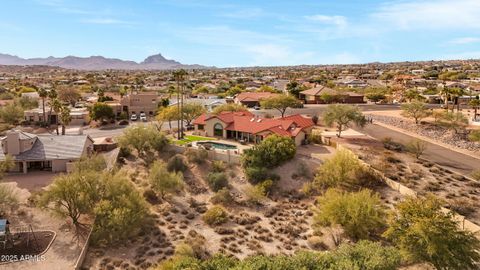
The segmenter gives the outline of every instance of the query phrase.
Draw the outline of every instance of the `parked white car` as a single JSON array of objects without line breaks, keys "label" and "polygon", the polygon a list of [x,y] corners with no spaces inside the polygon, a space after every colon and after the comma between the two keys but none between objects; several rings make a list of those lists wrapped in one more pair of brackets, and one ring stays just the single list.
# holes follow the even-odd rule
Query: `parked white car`
[{"label": "parked white car", "polygon": [[146,122],[147,121],[147,117],[145,113],[140,113],[140,119],[142,122]]},{"label": "parked white car", "polygon": [[138,119],[136,114],[132,114],[130,120],[133,121],[137,121]]}]

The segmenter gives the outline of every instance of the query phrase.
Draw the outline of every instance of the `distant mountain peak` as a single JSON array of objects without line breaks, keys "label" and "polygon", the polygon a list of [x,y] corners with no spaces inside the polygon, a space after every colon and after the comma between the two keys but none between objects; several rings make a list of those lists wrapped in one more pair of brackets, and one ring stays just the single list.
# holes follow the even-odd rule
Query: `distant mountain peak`
[{"label": "distant mountain peak", "polygon": [[53,57],[51,56],[47,58],[36,58],[26,59],[15,56],[0,53],[0,65],[17,65],[21,66],[34,65],[39,65],[56,66],[69,69],[90,70],[104,70],[108,69],[131,70],[139,70],[143,69],[148,70],[159,70],[183,68],[189,69],[190,68],[201,69],[207,67],[199,65],[185,65],[179,62],[178,61],[166,59],[161,53],[147,57],[142,63],[135,63],[137,62],[110,58],[106,58],[102,56],[79,57],[70,55],[65,57],[59,58]]},{"label": "distant mountain peak", "polygon": [[170,60],[165,58],[161,53],[157,53],[159,54],[148,56],[141,64],[156,64],[161,63],[176,64],[180,64],[180,63],[174,60]]}]

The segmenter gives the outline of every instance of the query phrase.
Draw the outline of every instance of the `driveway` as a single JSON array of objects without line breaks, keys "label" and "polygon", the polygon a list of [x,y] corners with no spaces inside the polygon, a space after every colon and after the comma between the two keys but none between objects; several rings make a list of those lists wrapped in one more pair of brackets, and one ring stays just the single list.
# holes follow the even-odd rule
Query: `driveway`
[{"label": "driveway", "polygon": [[48,185],[53,182],[53,178],[59,174],[50,172],[38,171],[40,172],[30,172],[26,174],[20,174],[22,173],[14,174],[8,174],[4,176],[3,182],[12,182],[17,183],[17,187],[21,189],[25,189],[31,192],[40,190]]}]

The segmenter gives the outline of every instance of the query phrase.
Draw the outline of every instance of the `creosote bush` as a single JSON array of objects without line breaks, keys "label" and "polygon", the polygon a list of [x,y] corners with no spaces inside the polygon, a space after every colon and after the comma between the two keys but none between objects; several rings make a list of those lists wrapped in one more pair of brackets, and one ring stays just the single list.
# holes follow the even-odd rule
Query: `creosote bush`
[{"label": "creosote bush", "polygon": [[191,162],[198,164],[203,164],[208,158],[208,151],[204,149],[199,149],[197,150],[188,148],[184,153],[190,163]]},{"label": "creosote bush", "polygon": [[214,204],[218,204],[227,205],[231,204],[234,200],[234,199],[230,192],[227,188],[223,188],[216,192],[216,193],[213,197],[212,195],[211,202]]},{"label": "creosote bush", "polygon": [[228,215],[224,208],[223,208],[219,206],[214,206],[209,209],[203,214],[202,218],[204,222],[211,226],[215,226],[220,225],[228,221]]},{"label": "creosote bush", "polygon": [[168,171],[173,172],[185,172],[188,168],[186,164],[183,156],[179,154],[176,154],[168,160],[167,167]]},{"label": "creosote bush", "polygon": [[212,190],[216,192],[228,186],[228,179],[227,175],[223,172],[212,172],[207,175],[207,180],[209,185]]}]

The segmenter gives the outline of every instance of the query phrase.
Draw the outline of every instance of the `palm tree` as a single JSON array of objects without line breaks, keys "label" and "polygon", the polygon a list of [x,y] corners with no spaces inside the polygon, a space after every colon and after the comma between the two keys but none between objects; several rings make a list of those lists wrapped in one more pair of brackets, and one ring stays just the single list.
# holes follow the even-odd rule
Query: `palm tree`
[{"label": "palm tree", "polygon": [[[49,105],[50,109],[48,117],[48,121],[47,125],[50,126],[51,122],[51,117],[53,108],[52,107],[52,102],[56,99],[58,95],[56,90],[57,89],[53,88],[49,90],[47,96],[49,100]],[[58,118],[57,121],[58,123]]]},{"label": "palm tree", "polygon": [[55,112],[57,116],[57,120],[56,131],[57,135],[59,135],[58,124],[58,117],[59,117],[63,107],[62,103],[56,97],[51,103],[51,109]]},{"label": "palm tree", "polygon": [[65,135],[65,128],[71,121],[71,117],[70,112],[71,112],[69,108],[65,106],[63,106],[60,113],[60,117],[62,125],[62,135]]},{"label": "palm tree", "polygon": [[38,93],[40,98],[42,99],[43,118],[43,122],[46,123],[46,119],[45,104],[45,99],[46,99],[48,95],[48,91],[47,91],[43,88],[41,88],[37,90]]},{"label": "palm tree", "polygon": [[[451,88],[451,95],[452,95],[456,105],[457,105],[457,111],[459,111],[460,107],[460,105],[459,98],[465,94],[465,90],[464,89],[455,87],[456,88]],[[454,106],[452,109],[452,113],[454,110]]]},{"label": "palm tree", "polygon": [[445,108],[448,112],[448,102],[450,98],[451,94],[450,88],[449,88],[444,85],[444,87],[440,89],[440,94],[443,98],[444,100]]},{"label": "palm tree", "polygon": [[175,70],[173,74],[175,79],[177,83],[177,106],[180,116],[177,122],[178,124],[178,132],[177,139],[182,139],[183,137],[183,97],[184,85],[185,77],[188,73],[183,69],[179,69],[181,70]]},{"label": "palm tree", "polygon": [[474,121],[478,120],[477,119],[477,112],[480,107],[480,99],[472,99],[474,100],[470,100],[469,105],[473,110],[474,108]]}]

